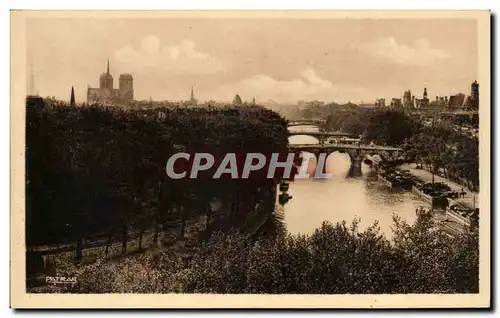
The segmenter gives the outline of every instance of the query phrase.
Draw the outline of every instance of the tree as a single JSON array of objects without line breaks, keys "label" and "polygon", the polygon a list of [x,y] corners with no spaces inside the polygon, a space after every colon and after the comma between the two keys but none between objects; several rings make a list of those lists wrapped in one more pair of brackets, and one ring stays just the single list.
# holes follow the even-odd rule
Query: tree
[{"label": "tree", "polygon": [[403,144],[404,140],[413,136],[419,131],[421,124],[401,111],[393,110],[382,110],[380,111],[376,111],[371,114],[368,119],[368,124],[365,130],[365,139],[369,142],[373,141],[378,144],[386,144],[392,146],[398,146]]},{"label": "tree", "polygon": [[[128,258],[120,264],[112,263],[101,263],[82,267],[78,270],[86,279],[74,286],[61,286],[61,288],[70,288],[69,292],[101,293],[106,292],[160,292],[203,293],[324,294],[461,293],[477,293],[479,285],[479,256],[478,231],[465,229],[462,235],[452,238],[437,230],[431,212],[420,213],[414,224],[410,225],[394,217],[394,236],[389,240],[383,235],[376,224],[363,231],[359,230],[357,220],[349,224],[345,222],[333,224],[326,222],[310,236],[285,234],[249,241],[246,235],[238,231],[216,232],[207,240],[199,241],[188,261],[184,262],[168,252],[154,256]],[[104,285],[96,284],[103,276],[107,277]],[[147,280],[135,279],[132,273]]]},{"label": "tree", "polygon": [[[285,120],[276,113],[258,106],[217,108],[176,109],[136,110],[95,106],[81,108],[55,100],[47,101],[29,98],[27,102],[27,154],[26,158],[27,206],[27,244],[31,247],[44,244],[74,244],[76,255],[83,255],[82,251],[88,242],[103,242],[103,254],[108,254],[110,245],[117,239],[121,242],[123,255],[127,253],[131,241],[137,238],[139,247],[143,248],[143,236],[147,229],[154,230],[154,243],[159,243],[161,231],[175,227],[183,234],[188,222],[210,213],[207,209],[212,198],[222,201],[222,206],[226,206],[239,190],[239,200],[234,214],[239,223],[253,216],[253,209],[258,199],[254,194],[259,187],[272,187],[271,183],[250,183],[244,186],[238,185],[238,181],[222,180],[216,182],[188,184],[181,180],[170,180],[165,173],[165,162],[176,151],[217,153],[236,152],[246,149],[257,152],[286,152],[288,134]],[[211,215],[207,220],[206,228],[213,221]],[[210,226],[210,231],[218,228],[220,221],[217,226]],[[183,212],[175,214],[174,210]],[[228,217],[221,214],[220,218]]]}]

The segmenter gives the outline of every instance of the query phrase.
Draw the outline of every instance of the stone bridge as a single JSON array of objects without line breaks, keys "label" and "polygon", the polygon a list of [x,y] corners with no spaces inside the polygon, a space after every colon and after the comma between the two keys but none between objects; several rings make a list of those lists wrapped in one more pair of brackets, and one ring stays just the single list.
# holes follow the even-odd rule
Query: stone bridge
[{"label": "stone bridge", "polygon": [[310,136],[316,138],[319,142],[321,144],[325,143],[326,139],[331,138],[338,139],[344,137],[350,138],[354,138],[358,139],[360,137],[355,135],[343,132],[318,132],[298,131],[292,131],[294,132],[289,132],[289,136],[301,135],[306,136]]},{"label": "stone bridge", "polygon": [[328,155],[335,152],[345,153],[349,154],[351,161],[351,165],[349,173],[350,176],[362,176],[361,164],[367,155],[379,155],[384,160],[397,159],[402,153],[402,149],[393,147],[370,145],[356,145],[348,144],[334,143],[332,144],[295,144],[289,145],[289,149],[297,153],[299,153],[303,151],[313,153],[318,160],[320,153],[326,153]]}]

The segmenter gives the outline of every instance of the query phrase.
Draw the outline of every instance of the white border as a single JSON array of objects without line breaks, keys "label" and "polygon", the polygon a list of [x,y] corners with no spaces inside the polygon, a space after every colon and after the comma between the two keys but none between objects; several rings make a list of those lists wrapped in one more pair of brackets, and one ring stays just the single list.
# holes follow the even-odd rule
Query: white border
[{"label": "white border", "polygon": [[[456,1],[436,4],[436,1],[421,0],[415,3],[391,1],[379,1],[375,3],[370,1],[352,1],[341,3],[335,2],[335,8],[323,1],[310,0],[306,2],[293,0],[280,2],[276,1],[263,1],[259,5],[246,3],[247,4],[235,3],[238,1],[217,1],[184,1],[177,3],[168,3],[168,9],[271,9],[355,9],[359,8],[390,9],[458,9],[459,7],[471,9],[485,9],[497,7],[499,2],[493,1]],[[34,1],[5,1],[1,3],[14,8],[20,8],[61,9],[63,5],[65,9],[166,9],[165,5],[156,1],[142,0],[134,5],[117,1],[115,4],[107,4],[102,1],[89,0],[78,3],[74,1],[70,2],[54,1],[49,0],[44,2]],[[6,105],[9,105],[8,97],[10,92],[7,84],[9,80],[9,68],[7,62],[9,55],[9,49],[3,50],[2,78],[5,82],[3,86],[4,92],[1,96],[6,100],[1,109],[0,120],[4,121],[0,125],[0,142],[7,148],[10,133],[8,121],[9,115]],[[5,49],[9,47],[9,13],[5,10],[1,10],[1,20],[5,29],[0,34]],[[7,202],[5,211],[9,210],[8,204],[10,197],[8,193],[9,186],[6,168],[2,177],[2,198],[1,203]],[[8,156],[3,156],[0,163],[5,166],[9,165]],[[4,250],[8,249],[8,237],[3,240]],[[3,224],[8,224],[8,213],[3,213],[4,220]],[[3,252],[3,263],[7,268],[7,255]],[[6,287],[4,296],[5,300],[9,292]],[[494,89],[498,91],[499,84],[497,82]],[[498,228],[498,216],[494,228]],[[499,116],[497,110],[495,120]],[[495,40],[499,40],[496,33]],[[1,281],[8,282],[7,278]],[[8,272],[4,269],[3,274]]]}]

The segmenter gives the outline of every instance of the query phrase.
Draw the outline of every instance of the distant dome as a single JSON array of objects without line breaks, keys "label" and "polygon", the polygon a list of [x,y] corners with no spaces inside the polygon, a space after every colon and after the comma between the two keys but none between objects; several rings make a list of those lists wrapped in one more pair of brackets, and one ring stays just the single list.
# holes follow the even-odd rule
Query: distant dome
[{"label": "distant dome", "polygon": [[128,79],[132,80],[133,78],[133,76],[132,75],[128,73],[125,73],[120,75],[120,79]]},{"label": "distant dome", "polygon": [[233,100],[233,104],[236,105],[242,105],[242,101],[241,97],[237,94],[236,94]]}]

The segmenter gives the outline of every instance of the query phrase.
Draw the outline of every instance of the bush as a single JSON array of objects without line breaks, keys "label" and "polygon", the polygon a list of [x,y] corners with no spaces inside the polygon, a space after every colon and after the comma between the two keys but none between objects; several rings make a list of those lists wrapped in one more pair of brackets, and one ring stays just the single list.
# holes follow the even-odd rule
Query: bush
[{"label": "bush", "polygon": [[146,255],[127,259],[119,264],[111,262],[100,262],[77,269],[79,282],[72,288],[71,292],[88,293],[159,293],[181,292],[186,293],[265,293],[269,294],[296,293],[332,294],[361,293],[478,293],[478,231],[467,232],[457,238],[451,238],[435,229],[435,225],[430,212],[419,214],[417,221],[411,226],[395,218],[393,239],[389,240],[385,238],[376,224],[363,232],[359,232],[357,220],[348,227],[345,222],[334,224],[326,222],[311,235],[279,235],[273,239],[262,239],[252,243],[239,232],[214,234],[208,241],[200,243],[190,260],[183,261],[170,254]]}]

